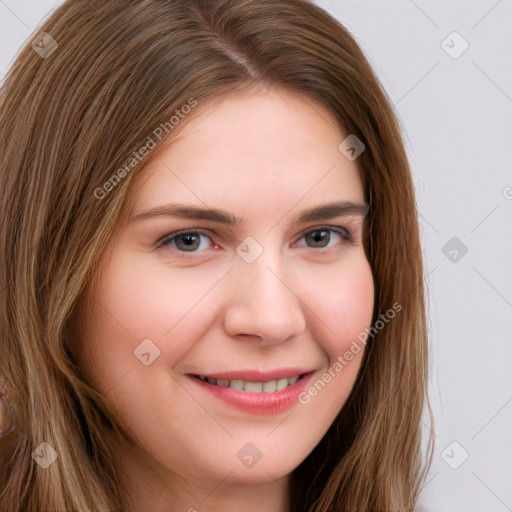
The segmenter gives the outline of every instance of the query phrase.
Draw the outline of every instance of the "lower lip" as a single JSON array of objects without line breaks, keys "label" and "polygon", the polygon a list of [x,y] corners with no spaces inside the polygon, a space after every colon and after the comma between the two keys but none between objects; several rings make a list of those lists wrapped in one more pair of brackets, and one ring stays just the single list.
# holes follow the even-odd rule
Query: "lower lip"
[{"label": "lower lip", "polygon": [[210,384],[195,377],[190,377],[194,382],[206,391],[212,394],[220,400],[245,412],[258,415],[265,415],[278,414],[289,410],[298,403],[298,398],[300,394],[307,386],[312,377],[313,372],[304,375],[296,383],[283,390],[271,393],[267,392],[253,393],[236,390],[229,387],[223,387]]}]

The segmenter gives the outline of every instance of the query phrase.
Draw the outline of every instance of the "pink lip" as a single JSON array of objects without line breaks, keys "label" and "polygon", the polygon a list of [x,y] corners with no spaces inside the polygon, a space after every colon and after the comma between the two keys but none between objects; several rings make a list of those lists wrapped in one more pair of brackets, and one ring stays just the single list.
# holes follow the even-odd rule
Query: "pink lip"
[{"label": "pink lip", "polygon": [[[298,403],[298,398],[300,394],[308,385],[314,373],[310,372],[301,377],[296,383],[283,390],[271,393],[252,393],[213,385],[203,381],[196,377],[190,376],[193,381],[200,387],[220,400],[245,412],[257,415],[268,415],[281,413],[290,409]],[[221,377],[217,377],[227,380],[236,380],[241,375],[255,375],[255,373],[241,372],[232,372],[218,375],[229,375],[229,378]],[[269,377],[261,378],[261,373],[258,373],[258,378],[240,378],[240,380],[265,381],[274,379],[275,377]],[[301,374],[299,373],[288,374],[291,377]],[[235,374],[238,377],[230,377]]]}]

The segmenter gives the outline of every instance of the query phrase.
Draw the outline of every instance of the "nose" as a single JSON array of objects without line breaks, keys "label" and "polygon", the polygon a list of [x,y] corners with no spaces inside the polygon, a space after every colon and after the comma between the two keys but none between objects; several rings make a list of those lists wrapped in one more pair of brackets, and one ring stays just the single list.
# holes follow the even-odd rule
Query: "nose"
[{"label": "nose", "polygon": [[256,337],[266,344],[276,344],[281,343],[303,332],[306,327],[306,322],[302,308],[302,304],[294,288],[298,288],[288,274],[288,278],[284,277],[283,272],[275,270],[282,267],[277,265],[275,259],[267,257],[265,251],[257,260],[249,264],[239,260],[230,275],[230,284],[229,305],[225,314],[224,327],[227,333],[232,336]]}]

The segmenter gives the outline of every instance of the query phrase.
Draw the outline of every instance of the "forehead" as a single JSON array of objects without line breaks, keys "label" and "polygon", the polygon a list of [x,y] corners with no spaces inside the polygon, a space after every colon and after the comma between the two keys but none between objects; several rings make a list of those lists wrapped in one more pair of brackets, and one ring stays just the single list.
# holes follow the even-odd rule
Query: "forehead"
[{"label": "forehead", "polygon": [[303,203],[333,200],[363,201],[363,193],[357,162],[348,160],[337,148],[346,135],[338,126],[335,118],[323,107],[315,102],[289,92],[274,90],[259,90],[219,99],[199,109],[193,118],[186,120],[179,134],[145,169],[134,191],[133,206],[134,211],[176,201],[183,201],[225,207],[255,213],[274,213],[299,201]]}]

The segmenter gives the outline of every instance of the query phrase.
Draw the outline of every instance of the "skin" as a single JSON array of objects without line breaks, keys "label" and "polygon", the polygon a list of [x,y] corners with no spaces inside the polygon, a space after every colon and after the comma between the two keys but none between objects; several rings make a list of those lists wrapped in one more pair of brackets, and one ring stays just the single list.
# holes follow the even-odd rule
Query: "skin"
[{"label": "skin", "polygon": [[[129,453],[120,453],[117,463],[133,510],[175,511],[286,511],[288,476],[318,444],[341,409],[352,388],[363,354],[362,350],[306,405],[298,403],[289,412],[257,416],[231,407],[199,388],[189,375],[250,368],[265,370],[297,366],[316,370],[313,382],[348,350],[353,339],[371,323],[374,295],[372,274],[363,249],[363,216],[347,215],[305,223],[298,222],[299,213],[328,201],[365,202],[357,162],[348,161],[337,148],[346,135],[337,128],[334,118],[319,105],[288,92],[260,88],[202,106],[198,115],[188,120],[173,143],[164,148],[146,168],[134,192],[131,213],[107,252],[88,296],[83,347],[83,366],[95,385],[107,395],[138,447]],[[175,202],[225,210],[243,219],[238,227],[168,215],[133,221],[134,216],[158,206]],[[186,252],[171,243],[154,248],[163,236],[185,229],[205,231],[195,252]],[[319,239],[326,247],[311,246],[304,235],[324,226],[346,228],[354,238],[351,243],[332,230]],[[264,251],[253,263],[246,263],[235,250],[248,235],[254,238]],[[133,354],[143,339],[150,339],[160,349],[160,356],[146,367]],[[236,453],[249,441],[263,454],[251,469],[242,464]]]}]

